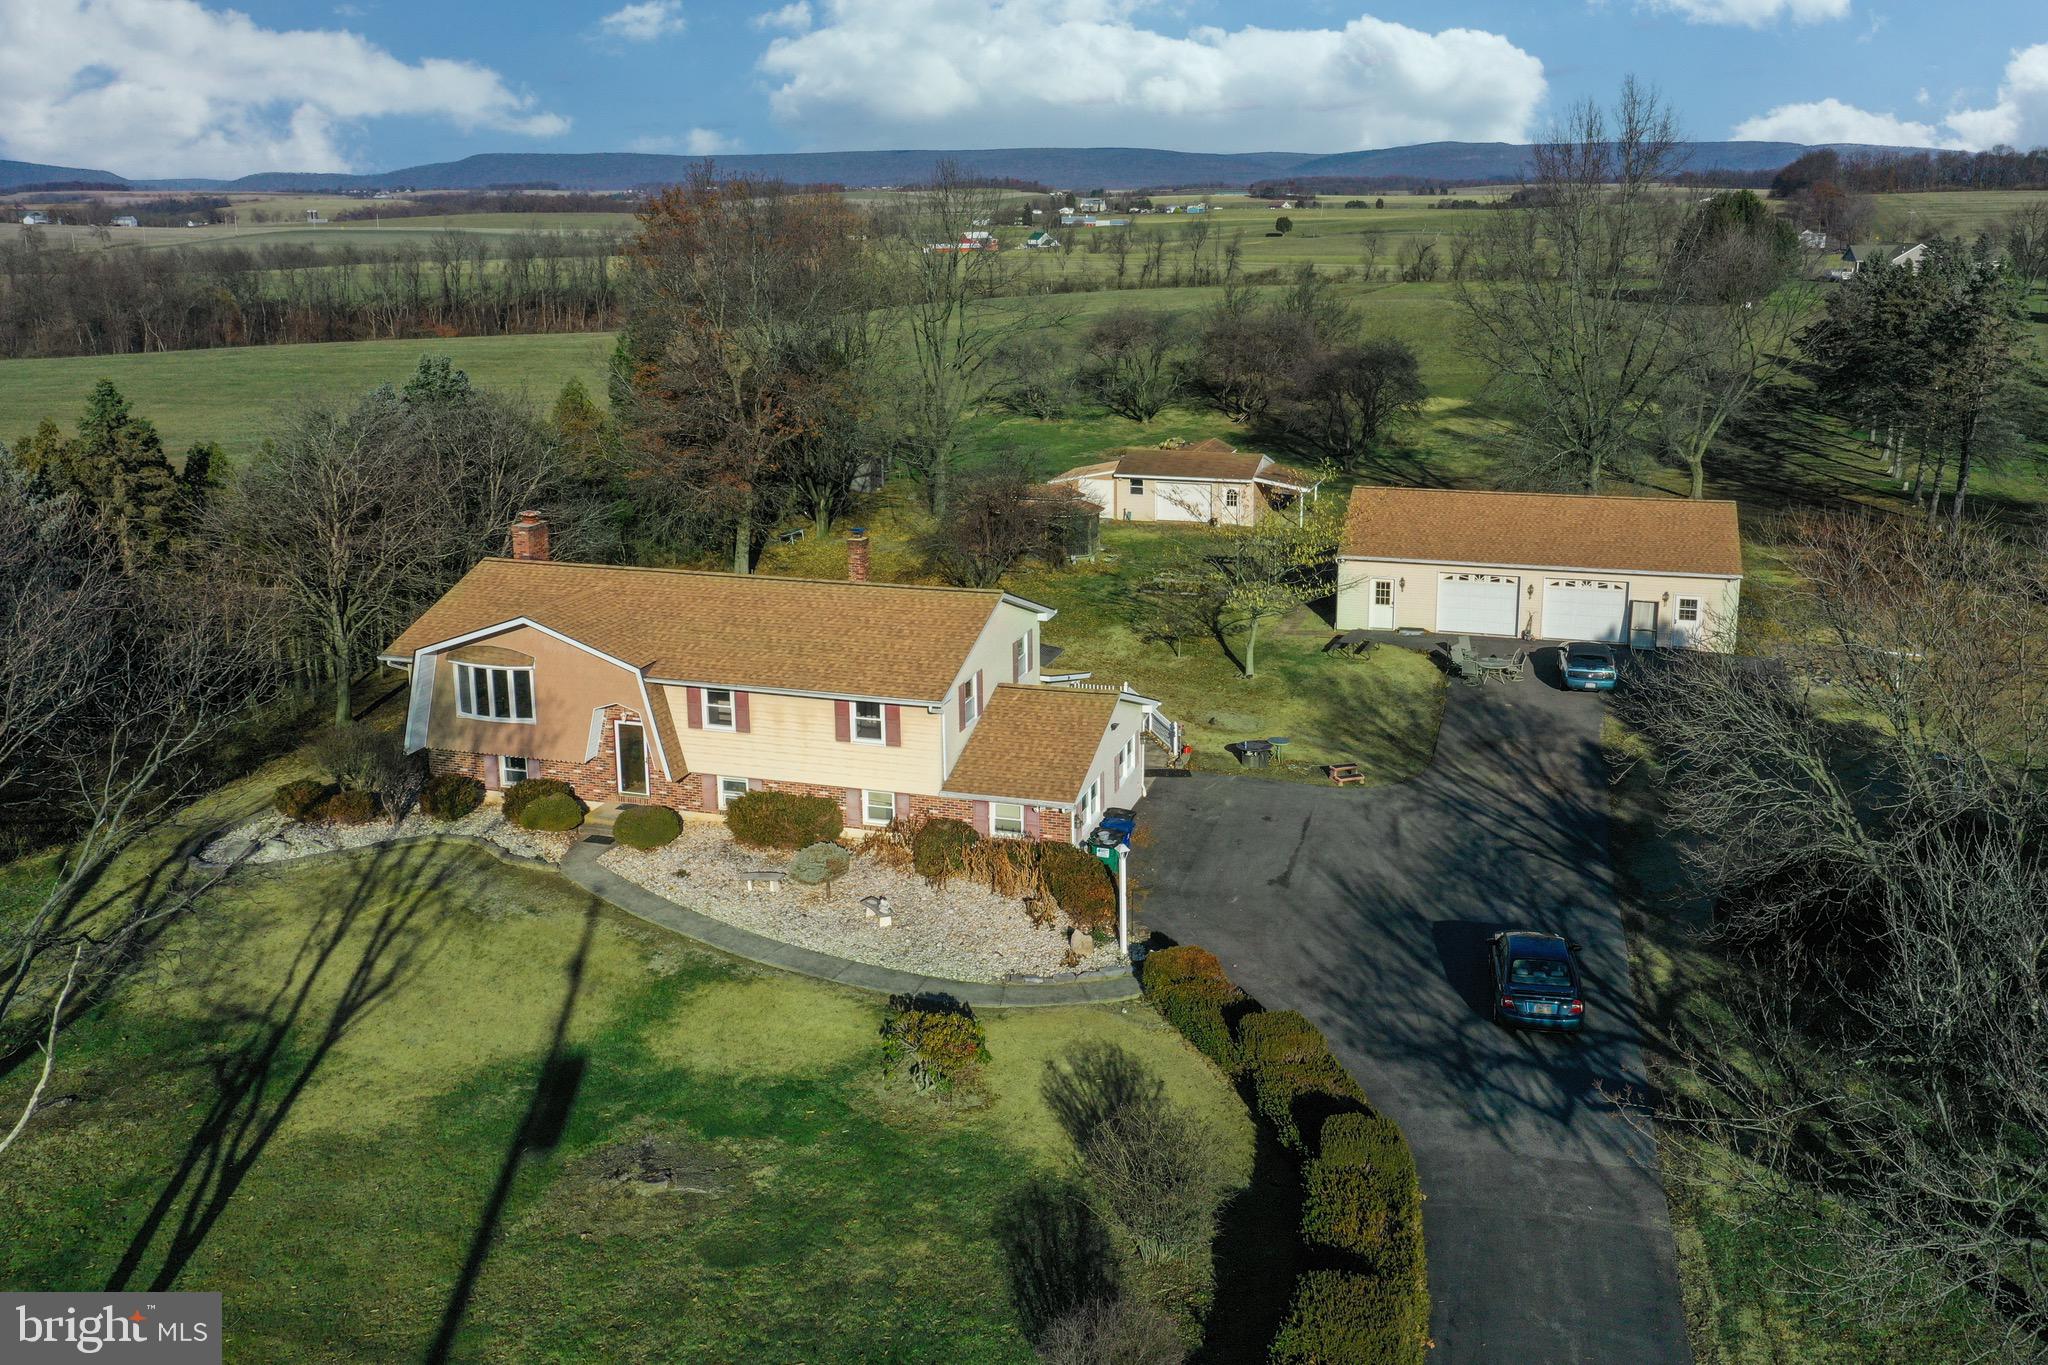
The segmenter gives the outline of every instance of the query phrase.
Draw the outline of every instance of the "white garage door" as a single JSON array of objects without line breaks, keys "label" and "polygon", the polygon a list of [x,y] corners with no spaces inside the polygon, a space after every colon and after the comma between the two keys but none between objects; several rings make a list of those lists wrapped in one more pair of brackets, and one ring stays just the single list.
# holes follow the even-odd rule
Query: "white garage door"
[{"label": "white garage door", "polygon": [[1518,635],[1517,610],[1519,598],[1519,578],[1482,574],[1442,574],[1440,578],[1437,603],[1436,629],[1443,633],[1506,636]]},{"label": "white garage door", "polygon": [[1619,642],[1623,640],[1627,600],[1627,583],[1584,579],[1547,580],[1544,589],[1544,605],[1540,629],[1544,637],[1554,639]]}]

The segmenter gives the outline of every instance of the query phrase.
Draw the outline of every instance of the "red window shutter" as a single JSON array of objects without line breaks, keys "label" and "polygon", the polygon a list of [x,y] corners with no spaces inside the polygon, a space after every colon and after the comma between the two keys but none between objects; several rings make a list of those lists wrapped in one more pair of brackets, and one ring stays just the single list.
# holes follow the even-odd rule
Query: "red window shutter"
[{"label": "red window shutter", "polygon": [[960,687],[957,698],[958,724],[963,729],[967,726],[969,698],[971,689],[969,684],[963,683]]},{"label": "red window shutter", "polygon": [[986,712],[988,704],[988,697],[982,670],[977,670],[975,677],[975,703],[977,716]]},{"label": "red window shutter", "polygon": [[1027,837],[1035,840],[1043,838],[1043,812],[1041,807],[1026,804],[1024,808],[1024,830]]},{"label": "red window shutter", "polygon": [[900,747],[901,741],[900,707],[893,704],[885,704],[883,708],[885,740],[887,746]]},{"label": "red window shutter", "polygon": [[750,729],[749,693],[742,691],[734,691],[733,696],[734,720],[736,733],[747,733]]},{"label": "red window shutter", "polygon": [[983,801],[971,802],[972,808],[972,826],[980,836],[987,837],[990,832],[990,803]]},{"label": "red window shutter", "polygon": [[864,795],[862,789],[848,788],[842,792],[842,817],[845,825],[851,829],[860,828],[865,822]]},{"label": "red window shutter", "polygon": [[1021,682],[1023,676],[1024,642],[1020,639],[1013,644],[1012,657],[1013,682]]},{"label": "red window shutter", "polygon": [[496,790],[501,788],[502,782],[499,755],[481,755],[484,777],[484,784],[487,789]]},{"label": "red window shutter", "polygon": [[718,793],[718,776],[710,774],[702,774],[698,776],[699,790],[699,807],[703,812],[716,813],[718,809],[717,799]]},{"label": "red window shutter", "polygon": [[846,700],[836,700],[834,704],[835,722],[835,737],[838,742],[849,742],[851,737],[851,703]]},{"label": "red window shutter", "polygon": [[686,710],[688,728],[701,729],[703,724],[703,708],[702,689],[697,687],[686,687]]},{"label": "red window shutter", "polygon": [[908,821],[911,817],[911,798],[909,793],[898,792],[894,794],[894,800],[895,818],[899,821]]}]

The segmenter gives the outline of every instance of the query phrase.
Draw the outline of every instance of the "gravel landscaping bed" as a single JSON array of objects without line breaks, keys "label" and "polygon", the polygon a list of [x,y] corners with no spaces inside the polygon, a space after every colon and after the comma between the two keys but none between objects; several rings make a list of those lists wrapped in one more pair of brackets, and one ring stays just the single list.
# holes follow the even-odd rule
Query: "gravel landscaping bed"
[{"label": "gravel landscaping bed", "polygon": [[197,855],[201,862],[216,865],[235,863],[272,863],[424,836],[463,836],[488,841],[514,854],[559,863],[576,840],[572,833],[532,833],[507,823],[494,808],[482,808],[456,821],[438,821],[414,812],[396,826],[382,816],[362,825],[342,826],[296,822],[276,813],[260,817],[210,841]]},{"label": "gravel landscaping bed", "polygon": [[[789,855],[739,848],[719,826],[689,824],[672,844],[646,853],[616,845],[602,856],[601,864],[618,875],[691,910],[767,937],[862,963],[958,980],[995,981],[1029,978],[1056,979],[1120,966],[1114,940],[1097,947],[1086,934],[1076,933],[1071,943],[1080,961],[1066,964],[1069,941],[1062,921],[1043,928],[1032,925],[1022,902],[958,878],[938,889],[908,871],[898,872],[856,855],[849,872],[827,888],[783,882],[778,890],[746,890],[743,874],[752,869],[786,868]],[[893,926],[881,928],[863,912],[862,899],[871,896],[887,897]]]}]

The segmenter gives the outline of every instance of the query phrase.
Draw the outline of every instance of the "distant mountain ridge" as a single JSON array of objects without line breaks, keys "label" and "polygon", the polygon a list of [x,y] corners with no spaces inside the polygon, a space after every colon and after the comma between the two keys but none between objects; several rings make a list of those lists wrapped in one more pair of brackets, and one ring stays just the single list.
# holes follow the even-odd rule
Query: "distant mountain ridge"
[{"label": "distant mountain ridge", "polygon": [[[1516,180],[1530,172],[1533,151],[1529,144],[1438,142],[1405,147],[1326,154],[1288,152],[1210,153],[1127,147],[853,151],[725,155],[711,158],[720,173],[859,187],[900,186],[923,182],[943,160],[977,176],[1014,178],[1067,189],[1232,188],[1287,177],[1389,176],[1450,183]],[[453,161],[365,174],[267,172],[234,179],[125,179],[107,172],[0,160],[0,190],[31,183],[89,180],[138,188],[302,192],[368,189],[474,189],[543,184],[578,190],[618,190],[679,181],[704,159],[663,153],[484,153]],[[1814,147],[1788,142],[1696,142],[1679,145],[1681,163],[1690,171],[1774,171]],[[1841,143],[1824,145],[1845,153],[1898,153],[1925,149]]]}]

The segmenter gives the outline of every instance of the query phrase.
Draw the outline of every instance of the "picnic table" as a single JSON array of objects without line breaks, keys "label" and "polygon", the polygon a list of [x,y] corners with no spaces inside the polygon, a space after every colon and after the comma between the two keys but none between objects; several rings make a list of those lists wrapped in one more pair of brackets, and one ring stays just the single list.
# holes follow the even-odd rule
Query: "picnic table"
[{"label": "picnic table", "polygon": [[1353,629],[1338,634],[1325,647],[1325,651],[1355,655],[1363,655],[1374,648],[1375,644],[1365,629]]},{"label": "picnic table", "polygon": [[1503,681],[1517,681],[1522,678],[1526,659],[1526,653],[1519,652],[1514,655],[1476,655],[1471,660],[1471,667],[1477,671],[1482,682],[1497,678]]}]

